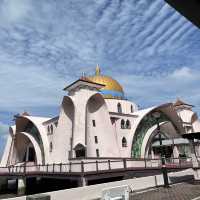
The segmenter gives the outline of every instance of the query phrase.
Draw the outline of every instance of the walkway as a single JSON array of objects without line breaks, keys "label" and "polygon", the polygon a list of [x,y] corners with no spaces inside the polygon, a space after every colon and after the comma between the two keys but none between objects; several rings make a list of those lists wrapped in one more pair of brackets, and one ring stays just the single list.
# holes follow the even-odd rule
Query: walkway
[{"label": "walkway", "polygon": [[131,200],[200,200],[200,184],[196,184],[193,182],[188,182],[186,183],[182,183],[173,185],[169,188],[165,188],[161,187],[154,189],[148,191],[143,193],[137,194],[135,194],[131,196]]}]

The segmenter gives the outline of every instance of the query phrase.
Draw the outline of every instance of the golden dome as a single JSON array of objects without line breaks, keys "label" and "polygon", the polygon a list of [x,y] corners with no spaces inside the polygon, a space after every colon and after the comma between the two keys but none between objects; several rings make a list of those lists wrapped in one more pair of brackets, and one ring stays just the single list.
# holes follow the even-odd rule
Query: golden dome
[{"label": "golden dome", "polygon": [[97,64],[96,71],[96,72],[94,76],[91,76],[87,77],[89,80],[96,83],[105,85],[106,86],[101,89],[101,93],[103,94],[104,98],[110,98],[123,99],[124,97],[124,92],[122,86],[115,80],[111,77],[103,75],[101,75],[100,69],[98,65]]}]

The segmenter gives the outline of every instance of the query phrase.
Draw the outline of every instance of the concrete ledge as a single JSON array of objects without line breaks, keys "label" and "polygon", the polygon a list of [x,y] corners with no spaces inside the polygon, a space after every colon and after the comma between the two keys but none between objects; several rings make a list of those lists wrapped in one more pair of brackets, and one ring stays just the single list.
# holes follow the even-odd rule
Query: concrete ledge
[{"label": "concrete ledge", "polygon": [[[130,187],[132,192],[138,191],[163,185],[163,178],[162,173],[161,175],[151,176],[139,178],[131,179],[124,180],[120,181],[105,183],[82,187],[63,190],[45,193],[43,194],[47,195],[51,195],[51,200],[65,200],[67,196],[67,199],[78,200],[88,200],[101,198],[102,192],[105,188],[115,187],[119,186],[126,185]],[[194,173],[193,169],[189,169],[179,172],[175,172],[169,173],[169,180],[171,184],[173,183],[182,181],[183,176],[185,179],[194,175]],[[19,197],[10,199],[11,200],[26,200],[26,196],[21,196],[23,197]]]}]

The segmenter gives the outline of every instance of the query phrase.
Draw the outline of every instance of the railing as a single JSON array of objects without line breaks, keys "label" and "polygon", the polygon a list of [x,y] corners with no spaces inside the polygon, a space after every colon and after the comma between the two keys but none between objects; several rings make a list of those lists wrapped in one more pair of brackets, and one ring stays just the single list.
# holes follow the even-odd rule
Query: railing
[{"label": "railing", "polygon": [[[82,160],[80,161],[74,160],[68,163],[61,163],[41,165],[28,165],[25,163],[22,165],[16,166],[18,165],[6,167],[0,167],[0,175],[3,174],[36,174],[34,173],[43,174],[56,174],[79,173],[96,173],[105,171],[124,170],[136,170],[155,169],[159,169],[162,167],[161,160],[159,159],[137,159],[126,158],[122,159],[111,159],[105,160],[101,159],[95,160]],[[176,159],[166,159],[165,162],[165,167],[170,168],[188,168],[192,167],[192,162],[191,158],[180,159],[178,158]]]}]

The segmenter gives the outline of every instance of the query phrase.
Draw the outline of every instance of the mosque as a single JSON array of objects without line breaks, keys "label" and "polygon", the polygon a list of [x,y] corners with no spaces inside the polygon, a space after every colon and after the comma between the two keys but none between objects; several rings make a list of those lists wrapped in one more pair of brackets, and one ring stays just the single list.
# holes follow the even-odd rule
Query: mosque
[{"label": "mosque", "polygon": [[[186,103],[179,99],[174,103],[166,103],[145,109],[139,109],[137,104],[126,99],[123,87],[114,79],[101,73],[99,66],[97,66],[95,76],[84,76],[64,88],[66,94],[61,101],[59,117],[49,118],[32,116],[28,113],[23,113],[16,118],[15,125],[10,127],[7,141],[0,166],[20,165],[26,163],[38,164],[67,163],[73,159],[82,159],[123,158],[158,158],[160,155],[160,148],[158,138],[157,124],[159,123],[162,136],[162,140],[166,158],[174,158],[190,156],[189,140],[182,138],[182,134],[187,134],[200,132],[200,122],[196,113],[192,110],[193,106]],[[200,156],[200,146],[197,140],[195,146],[197,155]],[[155,113],[159,114],[159,118],[155,118]]]}]

